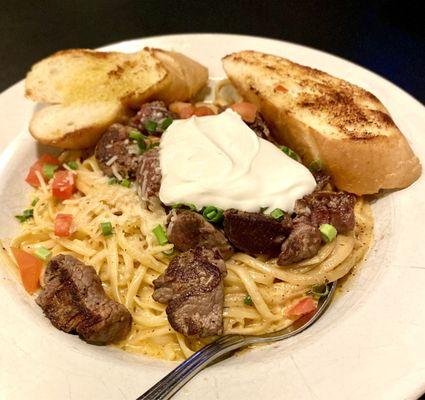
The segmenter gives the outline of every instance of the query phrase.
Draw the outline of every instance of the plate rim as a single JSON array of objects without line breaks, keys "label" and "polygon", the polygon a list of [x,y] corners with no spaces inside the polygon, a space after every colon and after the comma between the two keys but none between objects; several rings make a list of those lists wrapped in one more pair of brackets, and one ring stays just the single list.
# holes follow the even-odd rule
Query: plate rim
[{"label": "plate rim", "polygon": [[[391,85],[392,89],[396,89],[399,93],[406,97],[407,96],[410,102],[413,100],[417,106],[421,106],[422,113],[425,111],[425,107],[415,98],[403,89],[399,87],[387,79],[370,70],[351,61],[327,52],[307,46],[291,42],[284,41],[277,39],[264,37],[245,35],[232,34],[214,33],[192,33],[188,34],[180,34],[162,35],[140,38],[136,38],[110,44],[99,48],[102,49],[113,46],[117,46],[132,42],[135,42],[143,40],[168,39],[179,37],[185,37],[189,38],[195,36],[230,36],[236,39],[251,38],[262,39],[275,42],[279,44],[295,46],[299,47],[322,54],[327,57],[331,56],[348,63],[374,77],[374,79],[378,78],[387,85]],[[0,98],[3,98],[6,93],[12,90],[15,90],[24,83],[22,80],[12,85],[0,94]],[[414,396],[425,390],[425,383],[423,383],[422,387],[418,389],[417,393],[411,393],[410,395]],[[5,155],[6,149],[1,150],[1,160]],[[7,147],[8,147],[13,143],[10,142]]]}]

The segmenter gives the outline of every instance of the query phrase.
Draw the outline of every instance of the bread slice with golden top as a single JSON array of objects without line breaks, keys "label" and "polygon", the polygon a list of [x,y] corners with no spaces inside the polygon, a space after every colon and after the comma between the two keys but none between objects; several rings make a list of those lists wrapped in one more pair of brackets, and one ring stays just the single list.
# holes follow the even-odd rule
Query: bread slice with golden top
[{"label": "bread slice with golden top", "polygon": [[421,164],[411,149],[406,139],[394,123],[388,111],[376,97],[366,90],[318,70],[295,63],[283,58],[254,51],[242,51],[223,57],[223,65],[226,73],[232,83],[245,100],[256,104],[266,120],[271,126],[276,139],[301,155],[305,164],[320,160],[327,172],[332,176],[336,186],[340,189],[360,195],[377,193],[380,189],[394,189],[407,187],[421,175]]},{"label": "bread slice with golden top", "polygon": [[208,69],[195,61],[178,52],[168,51],[153,48],[149,49],[145,49],[150,51],[152,55],[160,61],[169,74],[169,83],[163,88],[156,92],[155,98],[159,100],[163,100],[167,103],[175,101],[184,101],[189,100],[195,96],[205,85],[208,79]]},{"label": "bread slice with golden top", "polygon": [[90,147],[95,145],[106,129],[112,124],[119,121],[124,118],[126,111],[123,105],[119,101],[100,102],[99,101],[85,103],[75,102],[68,105],[64,105],[58,104],[45,107],[35,113],[30,123],[29,130],[33,137],[42,143],[55,147],[70,149],[81,149]]},{"label": "bread slice with golden top", "polygon": [[100,52],[83,49],[73,49],[58,52],[34,65],[28,74],[25,83],[27,97],[38,102],[54,104],[35,113],[30,123],[30,134],[39,141],[55,147],[71,149],[80,149],[94,145],[109,125],[122,119],[126,116],[130,108],[138,108],[143,103],[151,99],[162,99],[168,102],[176,100],[184,101],[190,99],[206,84],[208,77],[208,70],[198,63],[179,53],[147,48],[136,53]]},{"label": "bread slice with golden top", "polygon": [[143,50],[135,53],[101,52],[83,49],[72,49],[70,50],[60,51],[45,59],[35,64],[27,75],[25,83],[25,92],[27,97],[37,102],[69,104],[76,101],[80,102],[99,101],[120,101],[129,106],[137,107],[154,93],[162,89],[169,84],[168,73],[159,60],[154,57],[149,51]]}]

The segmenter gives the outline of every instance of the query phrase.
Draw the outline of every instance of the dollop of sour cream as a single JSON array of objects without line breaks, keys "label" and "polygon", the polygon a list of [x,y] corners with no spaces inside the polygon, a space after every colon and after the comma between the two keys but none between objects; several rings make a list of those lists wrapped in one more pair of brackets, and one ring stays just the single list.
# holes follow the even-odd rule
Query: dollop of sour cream
[{"label": "dollop of sour cream", "polygon": [[308,169],[282,152],[278,147],[266,140],[259,138],[242,120],[238,114],[229,109],[218,115],[199,117],[194,116],[188,119],[174,121],[162,136],[160,147],[160,162],[162,178],[159,196],[161,201],[168,206],[178,203],[193,203],[198,209],[210,205],[225,209],[233,208],[244,211],[258,212],[262,208],[267,207],[266,213],[278,208],[291,213],[296,200],[313,191],[316,185],[314,178]]}]

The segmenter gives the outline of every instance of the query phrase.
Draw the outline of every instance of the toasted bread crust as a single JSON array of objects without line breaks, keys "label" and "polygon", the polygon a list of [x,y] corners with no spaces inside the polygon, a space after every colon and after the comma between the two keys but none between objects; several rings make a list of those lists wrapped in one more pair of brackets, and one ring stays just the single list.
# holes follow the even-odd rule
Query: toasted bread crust
[{"label": "toasted bread crust", "polygon": [[101,52],[84,49],[72,49],[58,52],[34,65],[28,74],[25,83],[27,97],[38,102],[55,104],[35,113],[30,124],[30,133],[40,142],[56,147],[72,149],[85,148],[94,145],[109,125],[119,120],[131,108],[137,108],[146,101],[153,98],[170,101],[179,100],[188,100],[207,83],[208,70],[198,63],[181,54],[155,49],[145,49],[135,53]]},{"label": "toasted bread crust", "polygon": [[[413,154],[404,136],[374,136],[367,138],[350,138],[338,139],[325,136],[318,131],[290,117],[284,116],[285,125],[278,123],[273,125],[273,132],[277,132],[277,136],[281,142],[287,144],[301,155],[306,165],[316,160],[321,160],[327,172],[331,175],[336,186],[341,190],[360,195],[377,193],[382,189],[394,189],[407,187],[421,175],[421,166],[418,160]],[[275,115],[279,115],[277,110]]]},{"label": "toasted bread crust", "polygon": [[30,131],[31,135],[41,143],[54,147],[62,149],[68,149],[72,150],[89,148],[95,145],[100,138],[104,132],[104,129],[94,126],[91,126],[83,128],[74,131],[66,133],[56,139],[48,140],[42,136],[38,136],[30,126]]},{"label": "toasted bread crust", "polygon": [[360,195],[377,193],[380,189],[393,189],[407,187],[421,175],[421,166],[406,140],[397,127],[386,109],[374,95],[361,88],[317,70],[297,64],[283,58],[250,51],[244,51],[226,56],[223,60],[224,68],[231,82],[245,99],[256,104],[266,120],[273,128],[273,133],[278,141],[289,146],[301,155],[306,165],[320,158],[327,172],[331,174],[338,188]]},{"label": "toasted bread crust", "polygon": [[187,101],[194,97],[205,85],[208,79],[208,69],[195,61],[181,54],[176,52],[153,48],[145,48],[145,50],[150,52],[153,56],[159,60],[168,73],[169,79],[169,84],[155,93],[155,99],[162,100],[168,103],[175,101]]},{"label": "toasted bread crust", "polygon": [[[70,105],[54,105],[48,106],[36,112],[30,121],[29,130],[31,134],[35,139],[44,144],[64,149],[84,149],[95,145],[108,126],[116,122],[123,120],[126,116],[126,111],[119,103],[108,105],[104,105],[97,103],[77,103]],[[80,115],[81,120],[75,122],[75,114]],[[91,109],[92,114],[87,116],[86,109]]]}]

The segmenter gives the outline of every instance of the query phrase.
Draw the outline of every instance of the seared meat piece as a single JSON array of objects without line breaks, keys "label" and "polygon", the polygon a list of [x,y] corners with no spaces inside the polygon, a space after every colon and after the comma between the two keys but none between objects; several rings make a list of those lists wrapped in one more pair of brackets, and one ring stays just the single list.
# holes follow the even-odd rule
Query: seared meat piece
[{"label": "seared meat piece", "polygon": [[[137,114],[133,117],[131,121],[131,125],[142,131],[160,135],[166,129],[162,126],[162,122],[168,118],[174,119],[174,115],[169,111],[163,101],[154,101],[152,102],[143,104]],[[154,123],[152,127],[148,127],[151,122]]]},{"label": "seared meat piece", "polygon": [[162,275],[153,282],[156,289],[153,295],[154,300],[163,303],[168,303],[175,295],[180,294],[194,287],[199,287],[218,286],[214,279],[220,279],[226,275],[226,267],[224,262],[220,256],[215,251],[201,247],[198,247],[187,251],[173,258],[164,274]]},{"label": "seared meat piece", "polygon": [[135,129],[133,128],[116,123],[110,126],[103,135],[97,144],[95,150],[95,156],[102,171],[108,176],[114,176],[114,170],[123,178],[131,178],[135,176],[136,171],[140,158],[138,146],[129,137],[129,133]]},{"label": "seared meat piece", "polygon": [[288,238],[283,242],[280,255],[279,255],[277,263],[283,266],[292,263],[300,261],[304,259],[310,258],[317,254],[321,246],[321,236],[318,228],[304,219],[294,220],[294,227]]},{"label": "seared meat piece", "polygon": [[273,143],[277,143],[276,142],[271,134],[269,129],[267,125],[262,117],[258,112],[255,119],[253,123],[247,123],[248,126],[255,132],[258,137],[265,139]]},{"label": "seared meat piece", "polygon": [[305,215],[310,215],[312,224],[316,226],[327,223],[333,225],[339,233],[345,233],[353,229],[355,225],[354,207],[356,199],[354,195],[343,192],[317,191],[296,202],[299,204],[296,208],[300,208],[300,204],[303,209],[302,214]]},{"label": "seared meat piece", "polygon": [[230,209],[224,212],[224,227],[225,235],[234,246],[244,252],[251,254],[265,254],[271,256],[278,256],[282,243],[289,233],[292,226],[291,218],[286,213],[282,221],[278,221],[272,217],[259,213],[247,212],[239,211],[234,209]]},{"label": "seared meat piece", "polygon": [[233,253],[233,250],[222,232],[217,229],[198,213],[192,211],[182,210],[174,210],[170,213],[169,224],[167,230],[167,235],[170,242],[174,244],[176,249],[180,251],[185,251],[200,246],[204,247],[208,249],[217,250],[223,259],[229,259]]},{"label": "seared meat piece", "polygon": [[187,336],[205,337],[223,334],[223,313],[224,293],[222,281],[215,289],[205,288],[197,288],[195,287],[179,296],[169,303],[167,307],[167,314],[169,322],[173,329]]},{"label": "seared meat piece", "polygon": [[316,185],[315,191],[321,191],[328,185],[329,185],[333,186],[332,179],[330,176],[325,173],[321,171],[313,172],[312,173],[316,181],[317,187]]},{"label": "seared meat piece", "polygon": [[187,251],[175,257],[171,262],[163,275],[153,281],[155,289],[153,299],[161,303],[168,303],[166,310],[170,325],[177,331],[186,336],[193,336],[204,337],[223,334],[223,308],[224,298],[223,279],[227,272],[225,264],[217,252],[201,247]]},{"label": "seared meat piece", "polygon": [[140,160],[139,165],[137,170],[136,179],[139,185],[141,198],[145,200],[158,195],[160,189],[161,181],[162,177],[161,172],[159,154],[159,149],[160,148],[156,147],[144,153],[143,154]]},{"label": "seared meat piece", "polygon": [[355,200],[355,196],[344,192],[338,192],[316,191],[296,201],[295,208],[296,216],[294,220],[294,228],[286,241],[282,244],[282,248],[278,260],[278,264],[283,266],[288,264],[312,257],[319,251],[321,244],[321,236],[318,227],[322,224],[328,223],[334,226],[339,233],[345,233],[353,229],[355,224],[354,210]]},{"label": "seared meat piece", "polygon": [[37,304],[43,309],[44,313],[55,327],[68,333],[76,333],[86,342],[94,344],[106,344],[116,342],[125,338],[128,334],[131,328],[132,319],[131,315],[125,307],[109,298],[102,287],[101,281],[93,267],[84,264],[70,255],[58,255],[49,262],[44,276],[45,287],[36,300]]},{"label": "seared meat piece", "polygon": [[294,207],[294,213],[296,218],[304,220],[309,222],[311,217],[311,209],[309,208],[309,204],[307,200],[306,199],[307,195],[305,197],[296,201]]}]

